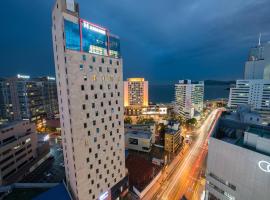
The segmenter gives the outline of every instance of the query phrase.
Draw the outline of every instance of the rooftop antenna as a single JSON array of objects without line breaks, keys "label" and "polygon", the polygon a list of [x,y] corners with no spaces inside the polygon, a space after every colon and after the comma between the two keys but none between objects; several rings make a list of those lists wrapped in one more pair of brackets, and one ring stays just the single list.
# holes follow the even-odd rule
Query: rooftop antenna
[{"label": "rooftop antenna", "polygon": [[259,35],[258,46],[262,45],[261,44],[261,32]]}]

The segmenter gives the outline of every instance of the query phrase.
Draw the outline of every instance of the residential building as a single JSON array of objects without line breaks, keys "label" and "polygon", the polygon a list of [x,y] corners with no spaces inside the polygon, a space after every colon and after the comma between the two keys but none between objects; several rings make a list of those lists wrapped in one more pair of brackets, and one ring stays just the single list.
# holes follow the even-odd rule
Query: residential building
[{"label": "residential building", "polygon": [[138,151],[146,152],[150,152],[151,151],[152,139],[152,133],[149,131],[136,130],[132,130],[125,133],[125,143],[127,148],[130,149]]},{"label": "residential building", "polygon": [[147,107],[148,105],[148,81],[144,81],[146,80],[143,78],[130,78],[126,80],[128,81],[124,81],[124,99],[125,113],[128,115],[139,115],[141,112],[143,107]]},{"label": "residential building", "polygon": [[270,131],[269,127],[248,124],[228,117],[224,112],[222,116],[218,121],[209,140],[208,154],[206,176],[206,199],[212,200],[223,199],[228,199],[233,200],[237,199],[254,200],[252,199],[268,200],[270,194],[269,190],[270,184],[269,180],[270,150]]},{"label": "residential building", "polygon": [[12,120],[29,119],[30,121],[34,121],[38,120],[43,116],[45,115],[44,106],[43,108],[42,100],[42,96],[40,88],[38,82],[35,81],[29,78],[31,77],[27,75],[21,75],[19,74],[15,77],[7,78],[5,81],[8,86],[9,86],[10,90],[7,94],[10,95],[11,102],[7,102],[6,104],[11,104],[9,109],[13,111],[13,116]]},{"label": "residential building", "polygon": [[253,80],[237,80],[236,82],[236,86],[230,89],[230,94],[228,103],[228,107],[233,110],[237,110],[237,106],[245,104],[249,105],[252,111],[255,111],[261,115],[262,119],[262,123],[267,124],[270,122],[270,80],[255,79]]},{"label": "residential building", "polygon": [[259,41],[259,44],[255,47],[251,48],[249,53],[248,60],[245,64],[244,77],[244,79],[261,79],[270,80],[270,42],[265,43],[261,44]]},{"label": "residential building", "polygon": [[16,77],[6,78],[1,78],[0,83],[0,106],[1,120],[6,120],[13,121],[11,120],[29,119],[32,121],[36,121],[44,117],[53,118],[58,112],[57,92],[55,79],[53,77],[49,77],[35,78],[31,79],[30,76],[18,74]]},{"label": "residential building", "polygon": [[11,184],[10,180],[12,176],[16,173],[21,172],[22,174],[22,169],[29,163],[35,159],[37,155],[37,137],[35,129],[35,125],[31,123],[27,120],[28,121],[24,120],[20,121],[16,121],[0,125],[0,133],[1,131],[0,140],[1,144],[0,151],[0,171],[1,169],[0,178],[0,185],[5,184]]},{"label": "residential building", "polygon": [[192,80],[180,80],[178,84],[175,84],[175,109],[177,113],[185,119],[189,119],[193,118],[196,113],[197,112],[201,113],[203,111],[204,83],[203,81],[195,82],[190,81]]},{"label": "residential building", "polygon": [[44,112],[45,112],[47,118],[54,118],[58,115],[59,111],[58,105],[57,90],[56,82],[55,77],[52,77],[48,76],[46,77],[42,77],[34,79],[34,80],[38,82],[40,87],[42,98],[42,103],[44,108]]},{"label": "residential building", "polygon": [[166,128],[165,137],[165,142],[164,147],[165,151],[171,152],[172,153],[176,152],[176,151],[179,147],[181,143],[181,130],[167,129]]},{"label": "residential building", "polygon": [[53,9],[52,16],[52,34],[58,96],[64,159],[67,185],[74,199],[84,200],[97,199],[118,199],[128,187],[125,165],[124,122],[123,99],[123,81],[122,60],[120,52],[120,38],[110,33],[108,29],[99,26],[80,18],[79,5],[72,0],[57,0]]},{"label": "residential building", "polygon": [[0,78],[0,121],[5,121],[13,119],[14,114],[11,100],[11,96],[10,87],[9,83],[8,83],[4,80],[6,79]]}]

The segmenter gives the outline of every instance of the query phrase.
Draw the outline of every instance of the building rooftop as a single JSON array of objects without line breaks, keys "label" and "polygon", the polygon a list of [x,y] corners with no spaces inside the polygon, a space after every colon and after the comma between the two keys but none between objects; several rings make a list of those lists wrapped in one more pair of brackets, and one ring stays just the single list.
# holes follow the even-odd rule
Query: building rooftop
[{"label": "building rooftop", "polygon": [[131,137],[135,137],[139,138],[150,139],[152,135],[153,134],[149,131],[135,130],[129,130],[131,131],[127,131],[126,134],[127,135],[129,135]]},{"label": "building rooftop", "polygon": [[265,129],[256,127],[250,127],[247,129],[247,133],[248,132],[258,135],[260,137],[266,138],[270,139],[270,131],[269,129]]},{"label": "building rooftop", "polygon": [[10,127],[11,127],[22,122],[29,122],[29,120],[15,120],[17,121],[13,121],[7,122],[9,121],[4,122],[1,124],[0,125],[0,129],[4,129]]},{"label": "building rooftop", "polygon": [[54,199],[61,200],[72,200],[64,184],[62,183],[60,183],[60,184],[52,188],[45,192],[34,198],[32,199],[35,200],[50,200]]},{"label": "building rooftop", "polygon": [[[247,124],[233,118],[227,117],[225,113],[225,117],[224,114],[218,121],[216,130],[213,133],[211,137],[215,138],[219,140],[248,149],[265,155],[270,155],[269,150],[264,145],[260,145],[262,144],[260,138],[268,139],[270,144],[270,127],[259,125],[255,125]],[[249,137],[250,132],[251,134],[255,134],[259,137]],[[266,144],[265,141],[264,140],[264,144]]]}]

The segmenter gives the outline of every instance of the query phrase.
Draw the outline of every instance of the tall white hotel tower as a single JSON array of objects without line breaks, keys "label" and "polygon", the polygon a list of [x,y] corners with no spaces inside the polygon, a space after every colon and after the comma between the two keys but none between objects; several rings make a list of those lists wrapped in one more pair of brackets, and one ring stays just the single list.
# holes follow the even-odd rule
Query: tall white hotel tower
[{"label": "tall white hotel tower", "polygon": [[79,13],[79,5],[72,0],[57,0],[54,7],[52,15],[52,34],[55,66],[57,81],[58,97],[61,121],[62,139],[67,185],[74,199],[83,200],[97,199],[101,200],[108,199],[117,199],[126,192],[127,184],[127,178],[125,170],[124,145],[123,102],[123,90],[122,61],[120,53],[120,45],[119,38],[111,34],[107,29],[91,23],[80,18]]}]

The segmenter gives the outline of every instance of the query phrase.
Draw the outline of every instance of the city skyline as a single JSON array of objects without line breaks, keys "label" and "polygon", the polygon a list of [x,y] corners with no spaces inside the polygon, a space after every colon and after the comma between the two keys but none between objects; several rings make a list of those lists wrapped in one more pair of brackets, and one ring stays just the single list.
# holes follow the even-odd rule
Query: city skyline
[{"label": "city skyline", "polygon": [[[175,83],[178,79],[189,78],[195,80],[216,79],[231,80],[243,77],[244,62],[249,54],[248,49],[258,43],[259,32],[262,32],[262,42],[269,40],[269,30],[266,25],[270,20],[265,12],[270,9],[266,1],[244,1],[235,1],[230,5],[225,5],[225,1],[218,4],[209,0],[203,4],[193,2],[173,3],[169,5],[163,2],[156,2],[154,7],[150,6],[155,2],[133,3],[129,6],[128,2],[121,1],[112,3],[101,1],[93,2],[90,6],[88,2],[80,0],[82,16],[98,24],[103,24],[121,37],[121,48],[124,60],[124,78],[142,76],[153,83],[162,83],[166,82]],[[51,23],[50,16],[54,0],[43,2],[33,3],[11,1],[3,2],[5,9],[2,13],[5,17],[11,9],[15,12],[3,22],[4,30],[0,34],[1,38],[7,38],[2,41],[3,48],[8,50],[1,55],[1,76],[12,76],[17,73],[28,74],[32,76],[54,75],[52,46],[50,32]],[[13,55],[9,53],[12,49],[16,49],[16,59],[12,59]],[[29,23],[18,23],[18,18]],[[251,12],[259,8],[261,12]],[[170,13],[165,15],[157,13]],[[136,11],[141,7],[141,12]],[[204,16],[207,11],[208,15]],[[198,71],[202,73],[194,73]]]}]

